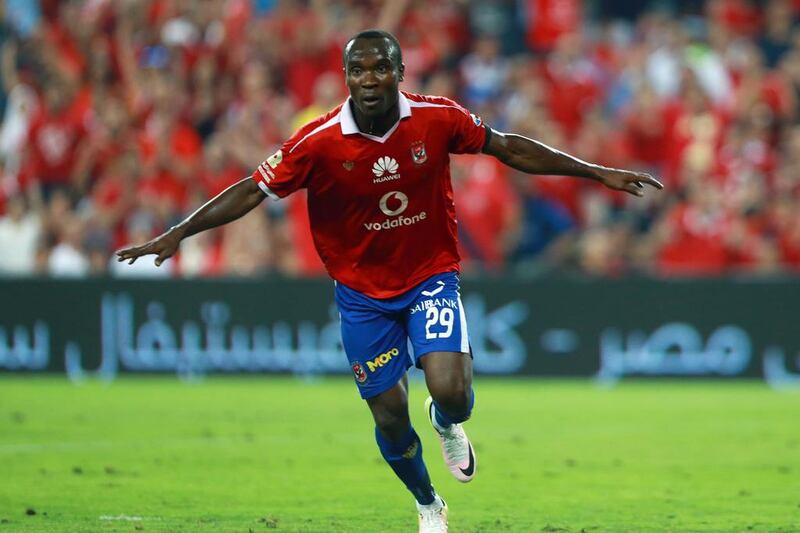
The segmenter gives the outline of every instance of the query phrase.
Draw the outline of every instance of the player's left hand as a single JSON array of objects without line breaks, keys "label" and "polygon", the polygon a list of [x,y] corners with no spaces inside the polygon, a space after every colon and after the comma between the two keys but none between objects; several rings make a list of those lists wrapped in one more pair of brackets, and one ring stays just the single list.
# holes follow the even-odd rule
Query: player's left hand
[{"label": "player's left hand", "polygon": [[627,192],[635,196],[641,197],[644,193],[644,183],[658,189],[663,189],[663,184],[656,179],[651,174],[640,172],[634,172],[623,170],[604,167],[600,167],[596,173],[597,179],[607,187],[614,190],[618,190]]}]

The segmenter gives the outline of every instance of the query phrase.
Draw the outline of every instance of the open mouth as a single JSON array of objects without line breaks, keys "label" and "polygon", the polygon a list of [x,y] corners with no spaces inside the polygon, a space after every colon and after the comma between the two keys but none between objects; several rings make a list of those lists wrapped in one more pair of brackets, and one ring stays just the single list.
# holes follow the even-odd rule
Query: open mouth
[{"label": "open mouth", "polygon": [[362,99],[363,104],[368,107],[373,107],[379,103],[381,99],[380,97],[376,96],[363,96]]}]

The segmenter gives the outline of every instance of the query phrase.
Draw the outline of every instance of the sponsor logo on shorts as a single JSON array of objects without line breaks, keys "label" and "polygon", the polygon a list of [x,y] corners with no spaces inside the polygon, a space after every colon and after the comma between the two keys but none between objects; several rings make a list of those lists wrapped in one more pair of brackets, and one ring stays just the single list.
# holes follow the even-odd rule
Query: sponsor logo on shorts
[{"label": "sponsor logo on shorts", "polygon": [[417,214],[410,216],[399,216],[407,210],[409,203],[409,199],[407,195],[400,191],[390,191],[382,196],[379,202],[379,208],[382,213],[389,217],[398,217],[396,218],[388,218],[378,222],[370,222],[364,223],[364,227],[368,230],[379,231],[385,229],[391,229],[403,226],[410,226],[427,218],[427,213],[423,211]]},{"label": "sponsor logo on shorts", "polygon": [[358,383],[364,383],[367,379],[367,375],[363,368],[359,362],[352,363],[352,368],[355,378]]},{"label": "sponsor logo on shorts", "polygon": [[379,355],[372,360],[366,362],[368,368],[370,372],[374,372],[388,363],[391,359],[399,354],[399,350],[396,348],[392,348],[386,352]]},{"label": "sponsor logo on shorts", "polygon": [[418,302],[415,306],[410,309],[411,314],[416,314],[414,313],[425,311],[430,308],[434,307],[438,308],[447,307],[453,309],[458,309],[458,300],[453,298],[433,298]]},{"label": "sponsor logo on shorts", "polygon": [[421,294],[425,296],[432,297],[439,293],[440,292],[445,288],[445,284],[443,281],[439,280],[438,282],[437,280],[437,286],[434,290],[430,291],[426,291],[426,290],[421,291]]}]

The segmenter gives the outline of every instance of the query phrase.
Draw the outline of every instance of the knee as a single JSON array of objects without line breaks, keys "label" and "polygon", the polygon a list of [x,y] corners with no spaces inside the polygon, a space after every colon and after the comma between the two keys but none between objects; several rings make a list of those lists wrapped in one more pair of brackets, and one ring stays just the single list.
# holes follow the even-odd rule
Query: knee
[{"label": "knee", "polygon": [[405,434],[410,424],[410,420],[408,414],[407,406],[401,407],[385,409],[373,413],[376,426],[384,436],[390,440],[397,440]]},{"label": "knee", "polygon": [[470,408],[472,391],[470,385],[462,381],[447,384],[447,385],[431,391],[433,399],[436,403],[445,413],[455,415],[465,414]]}]

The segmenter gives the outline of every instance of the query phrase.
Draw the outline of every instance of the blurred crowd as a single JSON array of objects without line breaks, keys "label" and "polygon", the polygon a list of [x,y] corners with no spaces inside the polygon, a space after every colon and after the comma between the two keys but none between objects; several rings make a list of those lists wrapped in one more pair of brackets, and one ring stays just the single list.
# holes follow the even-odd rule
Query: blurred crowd
[{"label": "blurred crowd", "polygon": [[280,202],[267,201],[240,220],[184,241],[178,258],[157,268],[147,259],[128,267],[113,260],[113,250],[156,236],[251,171],[299,127],[346,99],[340,51],[349,36],[368,27],[386,28],[399,36],[406,68],[402,90],[453,97],[496,129],[526,135],[595,163],[653,172],[666,184],[666,191],[639,199],[612,192],[580,178],[524,176],[485,156],[454,156],[452,166],[464,267],[470,273],[576,272],[596,276],[639,274],[659,276],[758,275],[800,272],[800,6],[800,0],[663,2],[648,10],[645,2],[560,0],[396,0],[389,2],[358,0],[4,0],[0,21],[0,276],[237,276],[276,272],[299,276],[324,274],[311,242],[302,192]]}]

